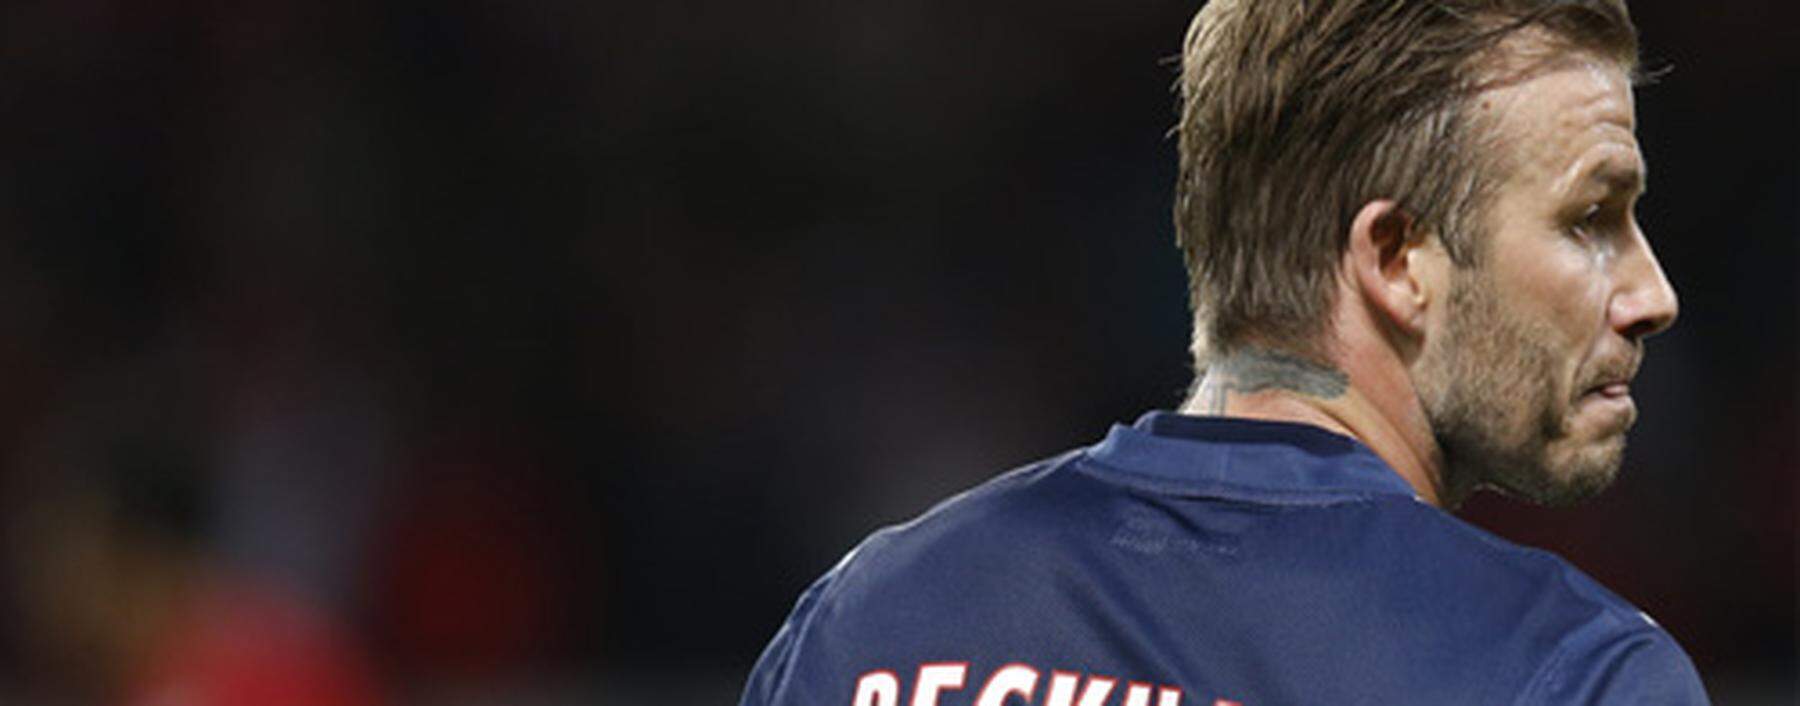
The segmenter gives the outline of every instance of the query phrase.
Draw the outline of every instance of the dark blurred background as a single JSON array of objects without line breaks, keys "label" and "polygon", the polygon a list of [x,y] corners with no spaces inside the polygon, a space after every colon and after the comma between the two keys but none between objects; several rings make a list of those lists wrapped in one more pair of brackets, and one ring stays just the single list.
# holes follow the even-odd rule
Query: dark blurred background
[{"label": "dark blurred background", "polygon": [[[195,704],[725,704],[801,589],[866,533],[1004,469],[1099,438],[1110,424],[1176,405],[1188,380],[1184,280],[1169,221],[1173,161],[1171,63],[1196,2],[705,2],[6,1],[0,8],[0,514],[6,530],[0,599],[0,702],[121,705],[178,692]],[[1656,617],[1691,651],[1720,704],[1795,702],[1798,241],[1800,237],[1800,66],[1788,2],[1741,0],[1711,4],[1639,2],[1635,9],[1649,55],[1674,71],[1639,94],[1641,136],[1654,176],[1641,216],[1683,301],[1678,327],[1654,341],[1637,390],[1643,411],[1620,484],[1582,510],[1543,511],[1488,497],[1466,516],[1509,537],[1557,550]]]}]

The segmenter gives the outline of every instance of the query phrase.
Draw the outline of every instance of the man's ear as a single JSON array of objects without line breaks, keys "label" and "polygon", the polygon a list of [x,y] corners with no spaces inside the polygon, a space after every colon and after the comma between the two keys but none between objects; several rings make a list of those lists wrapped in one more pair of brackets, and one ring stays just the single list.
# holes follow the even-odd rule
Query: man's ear
[{"label": "man's ear", "polygon": [[1393,200],[1375,200],[1364,205],[1352,221],[1344,264],[1351,282],[1377,317],[1393,331],[1415,341],[1424,335],[1427,314],[1435,297],[1442,297],[1448,260],[1438,239],[1421,231],[1413,216]]}]

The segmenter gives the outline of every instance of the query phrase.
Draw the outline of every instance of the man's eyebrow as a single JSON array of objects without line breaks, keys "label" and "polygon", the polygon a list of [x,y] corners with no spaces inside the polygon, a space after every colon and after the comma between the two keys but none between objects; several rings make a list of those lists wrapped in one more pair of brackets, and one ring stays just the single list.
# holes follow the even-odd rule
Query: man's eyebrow
[{"label": "man's eyebrow", "polygon": [[1589,167],[1580,181],[1599,181],[1614,191],[1640,196],[1648,190],[1648,167],[1638,160],[1604,159]]}]

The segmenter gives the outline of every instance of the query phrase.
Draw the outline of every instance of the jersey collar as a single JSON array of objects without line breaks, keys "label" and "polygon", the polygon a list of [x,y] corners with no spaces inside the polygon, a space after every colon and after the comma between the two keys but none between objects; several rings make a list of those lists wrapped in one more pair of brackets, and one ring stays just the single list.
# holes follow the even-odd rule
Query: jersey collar
[{"label": "jersey collar", "polygon": [[1220,417],[1199,417],[1156,411],[1145,414],[1132,426],[1114,425],[1105,440],[1085,451],[1087,460],[1102,467],[1160,485],[1173,492],[1262,501],[1331,501],[1353,496],[1398,495],[1417,498],[1411,486],[1396,472],[1359,441],[1307,424]]}]

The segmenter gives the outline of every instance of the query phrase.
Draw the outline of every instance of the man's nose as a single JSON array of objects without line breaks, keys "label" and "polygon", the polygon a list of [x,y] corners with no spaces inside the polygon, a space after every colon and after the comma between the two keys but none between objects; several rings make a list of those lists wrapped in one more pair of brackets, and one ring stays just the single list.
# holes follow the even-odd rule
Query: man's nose
[{"label": "man's nose", "polygon": [[1664,331],[1671,326],[1677,317],[1679,308],[1678,298],[1642,230],[1634,226],[1631,247],[1619,258],[1615,292],[1609,304],[1609,319],[1614,330],[1630,340],[1640,340]]}]

